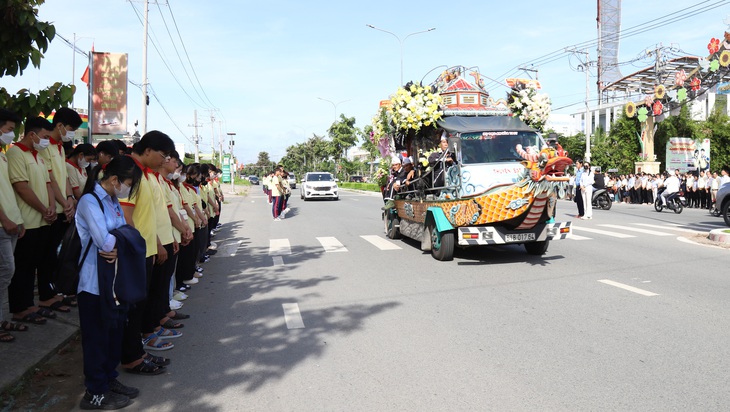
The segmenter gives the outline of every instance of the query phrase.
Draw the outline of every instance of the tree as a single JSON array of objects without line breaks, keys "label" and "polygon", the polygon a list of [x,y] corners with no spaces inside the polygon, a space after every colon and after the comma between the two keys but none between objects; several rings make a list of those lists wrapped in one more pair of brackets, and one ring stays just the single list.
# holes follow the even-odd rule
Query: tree
[{"label": "tree", "polygon": [[268,152],[259,152],[257,161],[255,165],[256,168],[259,168],[266,172],[273,170],[276,166],[276,163],[270,160]]},{"label": "tree", "polygon": [[613,169],[618,169],[620,173],[628,173],[634,171],[634,163],[638,158],[638,153],[640,153],[640,142],[637,134],[640,129],[640,124],[636,118],[629,118],[622,114],[613,124],[608,135],[604,134],[597,139],[597,143],[591,148],[591,163],[595,166],[601,166],[602,170]]},{"label": "tree", "polygon": [[[4,0],[4,6],[0,11],[0,73],[0,77],[21,75],[30,63],[36,68],[40,68],[42,58],[52,40],[55,36],[55,27],[47,22],[38,21],[38,6],[43,4],[46,0]],[[67,107],[73,96],[75,90],[73,86],[58,82],[36,94],[30,92],[26,89],[21,89],[13,95],[4,88],[0,86],[0,105],[14,111],[23,118],[30,116],[36,116],[40,113],[50,114],[53,110],[63,107]]]},{"label": "tree", "polygon": [[710,162],[711,170],[718,171],[724,166],[730,166],[730,117],[726,114],[720,108],[716,107],[712,114],[708,118],[704,125],[705,126],[702,130],[702,137],[709,137],[711,141],[710,156]]},{"label": "tree", "polygon": [[329,148],[329,153],[335,162],[335,169],[339,169],[338,165],[345,154],[345,151],[354,146],[357,141],[360,131],[355,125],[355,117],[347,118],[344,114],[340,114],[340,119],[331,126],[328,131],[328,136],[330,137]]}]

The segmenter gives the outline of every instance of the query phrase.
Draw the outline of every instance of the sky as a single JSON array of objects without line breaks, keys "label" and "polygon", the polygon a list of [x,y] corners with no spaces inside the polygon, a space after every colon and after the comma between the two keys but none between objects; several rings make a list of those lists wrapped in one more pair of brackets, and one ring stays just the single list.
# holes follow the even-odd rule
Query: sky
[{"label": "sky", "polygon": [[[150,4],[149,20],[148,81],[155,94],[148,108],[147,130],[162,130],[192,153],[196,109],[201,152],[211,152],[211,135],[235,133],[234,153],[241,163],[255,162],[259,152],[266,151],[275,162],[285,155],[287,147],[307,140],[312,134],[323,135],[339,113],[356,119],[358,128],[369,124],[381,101],[396,91],[400,84],[402,56],[404,81],[432,82],[446,66],[477,67],[481,75],[499,83],[486,83],[492,97],[501,98],[507,94],[504,77],[528,77],[516,67],[534,68],[545,92],[552,98],[554,114],[583,111],[586,86],[585,73],[577,70],[582,55],[567,55],[544,64],[530,65],[537,57],[597,38],[595,1],[448,2],[425,1],[277,1],[219,0],[207,2],[188,0],[158,0]],[[619,62],[632,62],[620,67],[624,76],[654,63],[650,58],[637,59],[660,44],[677,48],[681,54],[707,56],[707,44],[712,37],[721,37],[727,26],[723,21],[730,13],[730,1],[623,1],[620,26],[625,30],[651,22],[657,27],[620,39]],[[128,78],[136,84],[142,84],[143,27],[140,21],[144,0],[50,0],[39,9],[39,19],[53,22],[59,35],[73,41],[80,50],[129,54]],[[87,107],[86,86],[79,80],[88,63],[84,56],[75,53],[58,37],[51,44],[39,70],[27,69],[21,77],[0,79],[0,84],[11,92],[25,88],[36,91],[58,81],[76,84],[75,107]],[[135,120],[141,119],[142,92],[131,83],[128,88],[129,130],[133,133]],[[590,81],[591,98],[596,98],[594,69]],[[659,18],[670,15],[675,21],[667,23]],[[394,34],[368,28],[367,23]],[[596,47],[587,50],[595,61]],[[700,13],[701,7],[719,6]],[[430,28],[434,31],[411,35]]]}]

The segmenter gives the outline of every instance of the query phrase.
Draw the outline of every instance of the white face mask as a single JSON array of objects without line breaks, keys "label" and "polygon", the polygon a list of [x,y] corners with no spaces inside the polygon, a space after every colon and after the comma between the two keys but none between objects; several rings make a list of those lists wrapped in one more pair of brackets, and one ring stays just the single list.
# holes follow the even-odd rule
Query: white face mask
[{"label": "white face mask", "polygon": [[75,131],[70,131],[66,130],[66,134],[61,137],[63,142],[68,142],[72,141],[75,136]]},{"label": "white face mask", "polygon": [[181,183],[186,181],[186,175],[184,174],[180,174],[178,178],[178,181]]},{"label": "white face mask", "polygon": [[88,167],[90,163],[83,157],[77,161],[78,166],[82,169],[84,169]]},{"label": "white face mask", "polygon": [[0,134],[0,141],[3,145],[7,145],[11,144],[14,140],[16,135],[12,132],[6,132],[8,133],[4,133]]},{"label": "white face mask", "polygon": [[128,198],[131,191],[131,187],[121,182],[119,190],[116,187],[114,188],[115,194],[118,199],[124,199]]},{"label": "white face mask", "polygon": [[98,164],[98,162],[94,161],[89,163],[91,164],[89,165],[93,168],[97,168],[96,167]]},{"label": "white face mask", "polygon": [[168,173],[167,177],[169,181],[170,180],[173,181],[177,180],[180,176],[181,175],[177,172],[173,172],[175,173]]},{"label": "white face mask", "polygon": [[50,144],[50,140],[48,139],[41,138],[39,142],[40,143],[33,143],[34,149],[37,151],[41,151],[47,149]]}]

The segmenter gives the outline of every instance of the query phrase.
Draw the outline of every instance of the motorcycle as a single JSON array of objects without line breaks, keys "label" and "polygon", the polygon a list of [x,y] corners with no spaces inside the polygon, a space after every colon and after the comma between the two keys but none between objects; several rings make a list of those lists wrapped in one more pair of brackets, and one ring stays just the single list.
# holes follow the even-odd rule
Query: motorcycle
[{"label": "motorcycle", "polygon": [[612,205],[612,195],[604,188],[600,189],[594,190],[592,197],[592,205],[594,209],[610,210]]},{"label": "motorcycle", "polygon": [[678,214],[682,213],[684,206],[686,201],[682,191],[673,194],[669,196],[669,199],[667,199],[667,205],[664,205],[662,201],[661,194],[663,192],[663,188],[661,188],[658,193],[654,205],[656,211],[661,212],[665,207],[669,209],[674,211],[674,213]]}]

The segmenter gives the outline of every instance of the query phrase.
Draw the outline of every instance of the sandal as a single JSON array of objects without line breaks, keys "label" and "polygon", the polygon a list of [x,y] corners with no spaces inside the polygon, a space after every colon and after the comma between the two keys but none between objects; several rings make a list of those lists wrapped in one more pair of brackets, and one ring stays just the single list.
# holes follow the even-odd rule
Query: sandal
[{"label": "sandal", "polygon": [[51,319],[56,319],[57,315],[57,314],[47,307],[42,307],[42,306],[34,313],[42,317],[48,318]]},{"label": "sandal", "polygon": [[134,374],[143,375],[157,375],[165,372],[166,368],[157,365],[147,359],[143,359],[141,363],[131,368],[123,368],[126,372]]},{"label": "sandal", "polygon": [[184,314],[178,311],[173,311],[175,314],[173,316],[169,317],[174,320],[178,320],[189,319],[190,317],[190,315]]},{"label": "sandal", "polygon": [[9,343],[14,341],[15,339],[15,337],[9,333],[5,332],[0,332],[0,342]]},{"label": "sandal", "polygon": [[142,342],[143,344],[143,348],[146,350],[162,351],[169,350],[174,348],[174,344],[163,340],[157,334],[153,333],[147,337],[143,338]]},{"label": "sandal", "polygon": [[14,323],[6,321],[3,321],[0,325],[0,330],[7,332],[15,331],[16,332],[23,332],[28,331],[29,328],[25,325],[18,323]]},{"label": "sandal", "polygon": [[62,304],[71,307],[76,307],[79,305],[75,296],[67,296],[62,299]]},{"label": "sandal", "polygon": [[50,310],[59,311],[57,312],[67,313],[72,312],[70,308],[60,301],[56,301],[51,304],[52,305],[46,306],[40,306],[40,308],[42,308]]},{"label": "sandal", "polygon": [[144,357],[144,360],[148,361],[160,367],[170,365],[171,361],[169,358],[166,358],[146,353]]},{"label": "sandal", "polygon": [[159,331],[155,332],[156,335],[162,339],[168,339],[181,337],[183,335],[182,332],[176,330],[170,329],[166,329],[161,327]]},{"label": "sandal", "polygon": [[28,313],[28,314],[21,318],[12,318],[13,323],[14,322],[20,322],[29,323],[37,325],[44,325],[47,321],[47,319],[36,313]]},{"label": "sandal", "polygon": [[183,328],[184,324],[178,322],[174,322],[173,320],[168,317],[164,317],[167,319],[165,322],[161,323],[161,326],[168,329],[176,329]]}]

